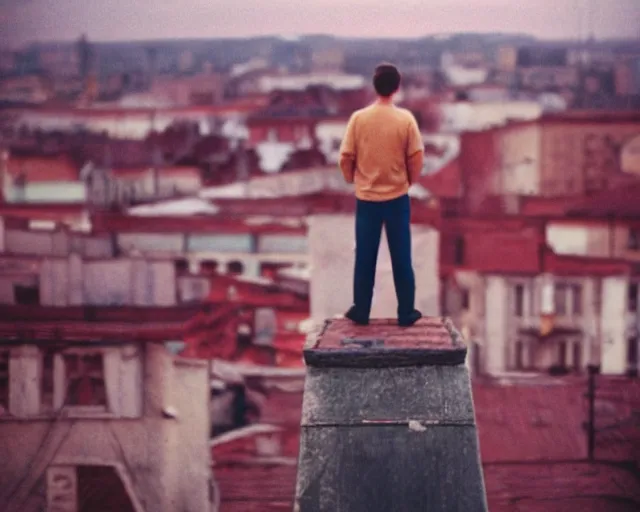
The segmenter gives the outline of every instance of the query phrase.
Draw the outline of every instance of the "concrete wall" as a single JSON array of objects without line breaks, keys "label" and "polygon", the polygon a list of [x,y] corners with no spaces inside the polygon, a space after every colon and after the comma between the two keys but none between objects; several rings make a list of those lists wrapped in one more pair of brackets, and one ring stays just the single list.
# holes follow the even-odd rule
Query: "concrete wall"
[{"label": "concrete wall", "polygon": [[49,181],[43,182],[28,183],[23,189],[13,186],[5,191],[5,197],[7,202],[16,203],[74,203],[84,202],[87,197],[87,193],[84,183],[76,181]]},{"label": "concrete wall", "polygon": [[503,372],[507,366],[508,332],[508,290],[506,280],[501,276],[486,276],[486,289],[485,300],[486,304],[485,323],[485,333],[483,346],[485,370],[490,374]]},{"label": "concrete wall", "polygon": [[85,263],[83,266],[83,296],[86,304],[91,305],[124,305],[133,303],[133,293],[134,287],[131,282],[131,278],[134,277],[133,270],[133,262],[130,260],[113,260]]},{"label": "concrete wall", "polygon": [[86,257],[93,258],[104,258],[112,256],[113,250],[110,238],[106,236],[86,236],[70,233],[64,230],[50,231],[24,230],[6,230],[6,244],[2,252],[18,255],[49,256],[65,257],[71,252],[76,252]]},{"label": "concrete wall", "polygon": [[440,110],[443,117],[442,122],[442,130],[448,132],[458,132],[467,130],[474,131],[487,129],[491,127],[504,125],[507,120],[530,120],[537,119],[543,110],[537,102],[529,101],[510,101],[512,102],[460,103],[441,104]]},{"label": "concrete wall", "polygon": [[150,261],[140,258],[104,260],[83,260],[77,255],[72,255],[67,259],[45,259],[40,266],[40,301],[42,305],[51,306],[86,305],[104,306],[109,305],[169,306],[176,305],[176,283],[175,268],[172,261]]},{"label": "concrete wall", "polygon": [[623,374],[626,370],[626,350],[627,346],[626,331],[626,310],[628,287],[628,277],[609,277],[604,279],[602,285],[602,306],[601,329],[602,334],[601,355],[601,372],[607,374]]},{"label": "concrete wall", "polygon": [[263,253],[306,253],[308,250],[307,235],[275,235],[261,235],[258,240],[258,252]]},{"label": "concrete wall", "polygon": [[72,235],[70,242],[70,250],[78,253],[87,258],[108,258],[113,256],[113,247],[111,239],[108,235],[98,236],[84,236]]},{"label": "concrete wall", "polygon": [[173,368],[173,385],[171,391],[171,402],[176,408],[178,416],[176,420],[167,425],[170,431],[168,438],[173,440],[168,446],[166,469],[173,487],[171,505],[171,510],[200,511],[210,511],[209,488],[213,477],[211,467],[209,440],[210,430],[210,421],[208,407],[210,396],[210,383],[208,362],[175,358]]},{"label": "concrete wall", "polygon": [[[309,245],[311,264],[311,315],[317,321],[344,314],[353,300],[352,285],[355,248],[353,215],[318,215],[309,217]],[[438,262],[439,234],[436,230],[426,227],[413,225],[412,230],[412,246],[414,269],[416,280],[416,307],[427,315],[439,315],[439,289]],[[397,307],[389,254],[385,235],[383,236],[380,248],[372,310],[372,317],[385,318],[397,318]]]},{"label": "concrete wall", "polygon": [[44,306],[64,306],[68,305],[69,301],[70,288],[69,283],[69,267],[67,259],[47,259],[42,262],[40,270],[40,303]]},{"label": "concrete wall", "polygon": [[514,126],[504,131],[500,138],[499,147],[501,158],[502,192],[506,194],[531,195],[538,194],[540,189],[540,160],[539,156],[541,140],[541,131],[538,124],[529,124],[520,126]]},{"label": "concrete wall", "polygon": [[602,180],[619,171],[618,163],[619,155],[618,148],[631,139],[640,132],[638,125],[631,122],[619,123],[595,123],[586,121],[582,123],[550,123],[542,125],[541,152],[541,194],[549,196],[563,196],[581,193],[586,190],[595,192],[602,188]]},{"label": "concrete wall", "polygon": [[[0,509],[4,512],[38,512],[45,509],[47,491],[45,473],[48,467],[60,465],[110,465],[115,467],[139,511],[176,512],[198,512],[210,510],[208,493],[210,474],[210,451],[208,445],[208,406],[209,386],[207,364],[190,363],[188,368],[180,366],[175,369],[173,359],[162,346],[149,344],[140,349],[140,356],[144,358],[145,371],[121,388],[122,394],[137,389],[144,401],[144,415],[138,418],[122,419],[59,419],[52,421],[0,418],[0,456],[3,462],[0,466]],[[161,411],[171,405],[178,409],[178,418],[164,418]],[[123,355],[123,361],[136,356],[134,352]]]},{"label": "concrete wall", "polygon": [[16,285],[25,286],[36,286],[38,283],[37,275],[0,275],[0,304],[15,304],[15,293],[14,288]]},{"label": "concrete wall", "polygon": [[142,252],[165,251],[169,251],[179,253],[183,252],[183,234],[165,234],[135,233],[123,233],[117,235],[117,242],[119,249],[127,253],[134,249]]},{"label": "concrete wall", "polygon": [[7,253],[17,254],[47,256],[66,256],[66,252],[62,252],[66,248],[57,236],[55,245],[54,242],[54,231],[37,231],[15,230],[6,230],[5,237],[5,249]]},{"label": "concrete wall", "polygon": [[607,224],[595,224],[591,223],[582,225],[574,223],[550,222],[546,228],[546,238],[548,243],[554,250],[557,254],[575,255],[597,257],[605,257],[612,256],[611,233]]},{"label": "concrete wall", "polygon": [[187,252],[211,251],[230,252],[244,252],[249,253],[253,252],[254,244],[253,236],[249,234],[195,234],[187,236]]},{"label": "concrete wall", "polygon": [[628,241],[630,229],[628,225],[617,223],[612,225],[606,222],[591,221],[583,224],[572,222],[553,221],[548,224],[546,230],[546,240],[558,254],[576,255],[594,257],[609,257],[640,261],[640,251],[628,250]]},{"label": "concrete wall", "polygon": [[178,278],[178,285],[179,302],[194,302],[202,301],[209,294],[210,288],[210,279],[197,276],[185,276]]}]

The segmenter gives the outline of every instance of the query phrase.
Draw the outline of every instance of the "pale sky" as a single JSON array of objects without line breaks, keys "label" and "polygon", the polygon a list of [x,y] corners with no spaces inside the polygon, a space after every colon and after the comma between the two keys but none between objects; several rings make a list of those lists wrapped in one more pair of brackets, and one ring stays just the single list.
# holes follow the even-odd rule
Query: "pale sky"
[{"label": "pale sky", "polygon": [[74,40],[83,32],[93,41],[228,37],[260,35],[324,33],[342,36],[367,37],[412,37],[440,33],[463,32],[516,32],[529,34],[545,39],[555,38],[562,39],[575,38],[588,32],[586,8],[579,16],[579,7],[593,3],[593,27],[596,38],[627,37],[640,37],[640,0],[319,0],[0,0],[0,44],[40,40]]}]

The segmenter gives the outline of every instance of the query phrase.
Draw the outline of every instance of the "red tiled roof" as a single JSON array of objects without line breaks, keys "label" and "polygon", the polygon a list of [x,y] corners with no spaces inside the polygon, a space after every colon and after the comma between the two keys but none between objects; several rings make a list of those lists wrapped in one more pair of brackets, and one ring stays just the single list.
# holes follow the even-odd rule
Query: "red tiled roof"
[{"label": "red tiled roof", "polygon": [[[582,377],[570,377],[555,380],[547,384],[533,383],[502,385],[495,383],[473,382],[473,392],[482,458],[484,464],[517,462],[564,461],[584,461],[587,457],[587,431],[584,425],[588,418],[587,379]],[[640,380],[636,379],[611,377],[599,375],[596,379],[596,439],[595,458],[602,460],[631,460],[640,461],[640,432],[633,424],[633,411],[640,412]]]},{"label": "red tiled roof", "polygon": [[[483,467],[489,507],[492,512],[572,512],[576,510],[588,512],[632,512],[640,501],[640,489],[636,475],[625,466],[603,461],[640,461],[640,434],[633,419],[634,411],[640,410],[640,380],[597,376],[596,381],[596,462],[587,462],[587,436],[582,424],[587,420],[586,378],[572,377],[547,380],[545,385],[538,377],[534,382],[505,384],[473,381],[473,392]],[[256,444],[239,449],[218,447],[214,471],[221,492],[222,504],[221,510],[230,512],[290,510],[295,490],[296,467],[272,463],[251,454]],[[303,393],[270,392],[261,409],[260,424],[298,425]],[[299,429],[285,428],[283,455],[294,458],[299,442]]]},{"label": "red tiled roof", "polygon": [[[486,273],[492,272],[522,274],[536,274],[540,272],[540,251],[544,235],[540,227],[519,219],[506,219],[499,222],[479,219],[451,220],[444,220],[440,240],[440,271],[445,275],[456,268],[469,269]],[[462,261],[456,262],[456,251],[461,249]]]},{"label": "red tiled roof", "polygon": [[536,464],[518,464],[484,465],[483,469],[489,509],[493,512],[606,512],[630,512],[637,511],[640,504],[640,489],[637,478],[630,470],[604,463],[571,462],[543,463]]},{"label": "red tiled roof", "polygon": [[520,214],[529,217],[561,217],[565,215],[568,210],[575,204],[584,200],[580,197],[552,197],[530,196],[524,196],[520,198]]},{"label": "red tiled roof", "polygon": [[45,214],[49,212],[54,215],[69,214],[80,214],[84,212],[86,208],[84,204],[56,203],[46,203],[30,204],[26,203],[20,204],[10,204],[0,202],[0,213],[3,217],[10,216],[19,217],[25,215]]},{"label": "red tiled roof", "polygon": [[9,341],[61,342],[72,341],[95,342],[103,341],[124,343],[133,341],[146,342],[159,342],[180,339],[183,331],[183,322],[161,322],[147,323],[133,322],[129,323],[113,322],[96,322],[86,321],[82,322],[60,321],[42,322],[26,321],[14,322],[2,321],[0,325],[0,340]]},{"label": "red tiled roof", "polygon": [[77,166],[69,156],[43,157],[29,157],[11,156],[7,162],[9,174],[15,179],[20,175],[24,175],[27,183],[50,181],[78,181],[79,170]]},{"label": "red tiled roof", "polygon": [[482,459],[483,463],[540,461],[549,460],[582,460],[586,458],[586,433],[582,429],[582,423],[586,418],[586,410],[583,396],[586,391],[586,385],[583,380],[577,380],[571,384],[551,385],[500,385],[473,383],[473,393]]},{"label": "red tiled roof", "polygon": [[625,122],[632,123],[636,123],[640,122],[640,112],[634,111],[618,111],[578,110],[572,110],[560,113],[549,113],[542,116],[541,120],[545,123],[586,123],[590,124],[599,123],[621,123]]},{"label": "red tiled roof", "polygon": [[239,279],[232,276],[222,275],[211,276],[211,292],[203,302],[213,304],[229,304],[228,294],[230,286],[235,288],[236,298],[230,305],[241,305],[249,307],[271,307],[285,309],[297,312],[307,312],[309,307],[308,297],[302,297],[288,290],[284,289],[277,284],[266,284]]},{"label": "red tiled roof", "polygon": [[262,108],[268,103],[267,97],[254,97],[252,98],[242,99],[217,105],[188,106],[180,107],[171,107],[155,109],[147,108],[66,108],[44,107],[29,108],[28,110],[32,112],[37,112],[45,115],[60,116],[67,116],[91,118],[108,117],[148,117],[159,114],[196,114],[211,115],[233,113],[250,113]]},{"label": "red tiled roof", "polygon": [[[201,173],[197,167],[184,166],[182,167],[159,167],[158,172],[159,176],[193,176],[200,178]],[[144,167],[116,168],[111,171],[115,177],[128,178],[140,176],[141,177],[151,172],[152,168],[146,166]]]},{"label": "red tiled roof", "polygon": [[629,183],[623,186],[614,189],[606,190],[587,198],[572,206],[568,211],[569,216],[594,217],[620,217],[637,219],[640,218],[640,202],[638,199],[640,196],[640,178],[633,183]]},{"label": "red tiled roof", "polygon": [[437,198],[460,197],[462,190],[462,179],[459,159],[456,158],[434,173],[423,176],[419,179],[418,183],[427,189]]},{"label": "red tiled roof", "polygon": [[253,463],[249,463],[214,469],[214,476],[219,487],[221,496],[221,503],[220,512],[292,512],[295,489],[297,469],[296,465],[268,464],[257,465]]},{"label": "red tiled roof", "polygon": [[27,204],[8,204],[0,202],[0,216],[4,217],[9,216],[20,218],[36,220],[48,220],[62,222],[71,222],[79,220],[83,215],[86,210],[86,205],[83,203],[49,203]]},{"label": "red tiled roof", "polygon": [[544,254],[543,270],[558,275],[589,276],[605,276],[627,274],[631,273],[633,265],[631,262],[624,261],[611,258],[600,258],[580,256],[561,255],[555,254],[552,250],[547,249]]},{"label": "red tiled roof", "polygon": [[[309,310],[308,297],[302,297],[289,291],[280,289],[277,285],[267,285],[243,281],[227,276],[213,276],[212,281],[211,292],[202,309],[185,324],[184,339],[186,346],[183,356],[211,359],[215,358],[236,362],[245,362],[262,365],[289,367],[300,367],[302,363],[302,350],[305,338],[302,334],[282,329],[283,324],[292,320],[291,312],[306,316]],[[253,324],[253,311],[260,307],[275,308],[277,329],[271,346],[263,346],[249,345],[244,347],[238,346],[237,334],[240,323]],[[230,301],[228,291],[232,285],[235,289],[235,298]]]},{"label": "red tiled roof", "polygon": [[204,233],[229,234],[233,233],[248,234],[278,233],[299,234],[307,233],[305,227],[290,227],[276,222],[258,225],[247,225],[244,218],[219,215],[215,216],[199,216],[195,215],[184,217],[168,216],[140,217],[123,214],[116,214],[100,213],[92,217],[93,229],[95,233],[114,232],[155,233],[159,232],[170,233]]},{"label": "red tiled roof", "polygon": [[50,322],[54,321],[67,322],[77,322],[88,321],[102,323],[118,323],[123,324],[140,322],[145,323],[152,323],[160,319],[166,322],[185,322],[200,310],[200,306],[159,307],[107,306],[61,307],[14,305],[0,305],[0,318],[10,318],[17,321]]}]

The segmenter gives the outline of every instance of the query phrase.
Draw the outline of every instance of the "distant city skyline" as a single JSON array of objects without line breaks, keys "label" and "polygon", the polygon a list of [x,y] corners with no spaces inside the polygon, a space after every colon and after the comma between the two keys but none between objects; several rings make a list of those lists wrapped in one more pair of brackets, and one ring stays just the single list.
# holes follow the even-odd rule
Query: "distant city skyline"
[{"label": "distant city skyline", "polygon": [[404,0],[399,3],[376,0],[315,0],[307,4],[293,0],[233,0],[183,0],[179,2],[162,0],[0,0],[0,44],[18,45],[33,41],[75,40],[84,32],[92,41],[110,41],[260,36],[265,35],[286,35],[325,34],[346,37],[418,37],[428,35],[467,32],[487,33],[491,32],[527,34],[543,39],[569,39],[586,38],[591,31],[597,39],[640,37],[640,0],[522,0],[518,2],[511,0]]}]

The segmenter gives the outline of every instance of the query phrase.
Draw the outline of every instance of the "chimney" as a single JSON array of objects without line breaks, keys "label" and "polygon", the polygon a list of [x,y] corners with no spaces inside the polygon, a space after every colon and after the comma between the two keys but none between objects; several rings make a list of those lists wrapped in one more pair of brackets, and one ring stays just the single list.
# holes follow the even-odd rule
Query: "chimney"
[{"label": "chimney", "polygon": [[236,178],[238,182],[246,182],[249,178],[249,166],[247,153],[243,139],[238,139],[237,143],[236,152]]},{"label": "chimney", "polygon": [[12,185],[8,167],[9,155],[9,151],[5,149],[0,147],[0,202],[6,202]]},{"label": "chimney", "polygon": [[157,200],[160,196],[160,174],[161,170],[164,166],[164,157],[161,149],[159,146],[155,146],[152,153],[152,197]]},{"label": "chimney", "polygon": [[356,326],[346,319],[328,320],[319,335],[310,337],[303,353],[308,370],[305,385],[295,507],[296,512],[344,511],[355,512],[423,511],[436,512],[487,512],[487,506],[469,375],[465,364],[466,346],[448,318],[422,318],[411,328],[400,328],[393,320],[372,320],[369,326]]}]

